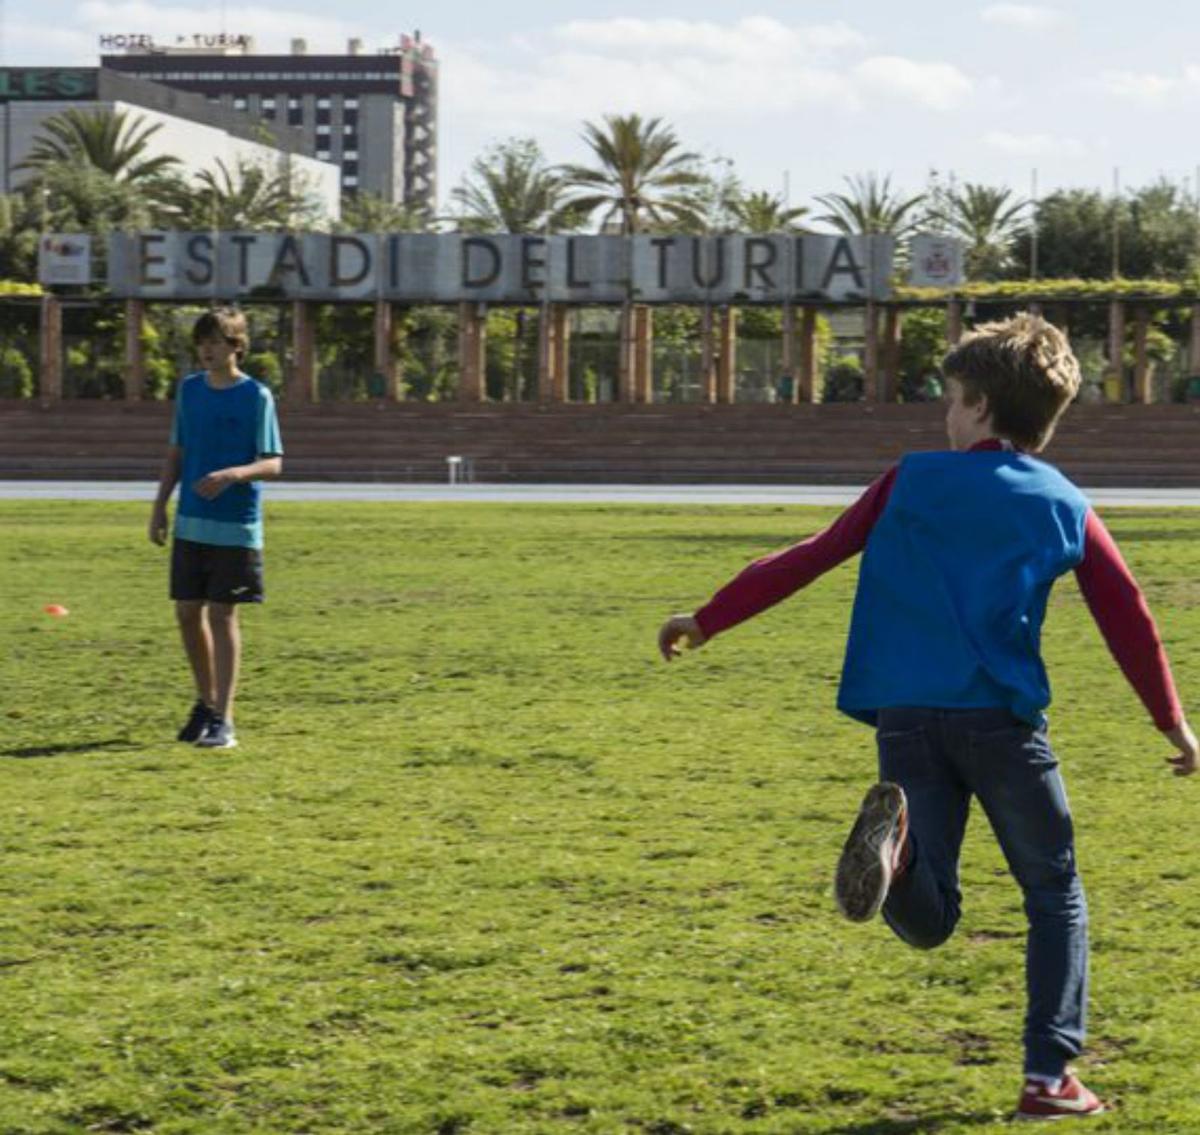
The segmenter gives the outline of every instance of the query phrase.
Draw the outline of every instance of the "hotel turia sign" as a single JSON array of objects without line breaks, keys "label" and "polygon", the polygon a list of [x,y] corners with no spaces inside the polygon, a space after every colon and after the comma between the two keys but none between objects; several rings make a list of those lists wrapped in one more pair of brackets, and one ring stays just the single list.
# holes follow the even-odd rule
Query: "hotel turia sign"
[{"label": "hotel turia sign", "polygon": [[893,238],[824,235],[620,236],[566,236],[423,234],[152,233],[111,235],[108,250],[108,287],[113,296],[153,300],[256,299],[410,303],[573,304],[780,304],[792,302],[854,303],[888,298],[894,251]]}]

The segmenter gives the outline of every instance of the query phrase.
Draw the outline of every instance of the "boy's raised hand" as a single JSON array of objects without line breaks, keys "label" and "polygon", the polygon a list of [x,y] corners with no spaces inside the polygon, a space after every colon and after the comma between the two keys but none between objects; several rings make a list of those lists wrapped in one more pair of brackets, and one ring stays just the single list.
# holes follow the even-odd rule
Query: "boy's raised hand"
[{"label": "boy's raised hand", "polygon": [[1179,750],[1176,757],[1167,758],[1167,763],[1172,764],[1175,776],[1189,776],[1200,770],[1200,747],[1194,734],[1186,720],[1181,720],[1180,724],[1172,729],[1164,731],[1164,737]]},{"label": "boy's raised hand", "polygon": [[706,639],[697,621],[692,616],[680,614],[671,617],[661,627],[658,636],[658,647],[665,661],[670,661],[681,654],[684,648],[696,649],[703,645]]}]

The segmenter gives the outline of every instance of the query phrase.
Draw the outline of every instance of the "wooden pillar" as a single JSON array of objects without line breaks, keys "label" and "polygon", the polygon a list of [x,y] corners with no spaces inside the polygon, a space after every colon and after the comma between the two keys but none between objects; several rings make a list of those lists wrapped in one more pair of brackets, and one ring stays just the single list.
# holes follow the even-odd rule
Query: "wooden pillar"
[{"label": "wooden pillar", "polygon": [[1134,402],[1148,405],[1153,399],[1151,383],[1151,369],[1148,357],[1147,348],[1150,312],[1148,307],[1140,305],[1136,308],[1135,321],[1135,359],[1134,382]]},{"label": "wooden pillar", "polygon": [[570,320],[570,308],[564,304],[555,304],[551,308],[553,355],[552,378],[552,400],[559,403],[566,403],[569,399]]},{"label": "wooden pillar", "polygon": [[874,300],[867,300],[864,316],[864,401],[869,402],[877,402],[880,396],[879,383],[880,372],[879,360],[878,308]]},{"label": "wooden pillar", "polygon": [[737,309],[731,305],[721,308],[719,317],[718,348],[717,399],[719,403],[732,404],[736,398],[736,343]]},{"label": "wooden pillar", "polygon": [[901,316],[899,308],[890,304],[885,306],[885,318],[882,355],[884,379],[883,400],[888,403],[898,402],[899,388],[899,375],[901,336]]},{"label": "wooden pillar", "polygon": [[1190,338],[1188,358],[1189,372],[1191,376],[1200,375],[1200,303],[1192,305],[1190,323]]},{"label": "wooden pillar", "polygon": [[702,310],[701,329],[701,367],[702,401],[713,404],[717,399],[717,354],[715,343],[714,313],[711,305],[706,304]]},{"label": "wooden pillar", "polygon": [[633,348],[634,364],[633,368],[634,376],[635,400],[641,403],[653,403],[653,318],[652,309],[647,305],[636,305],[633,310],[634,314],[634,344]]},{"label": "wooden pillar", "polygon": [[388,300],[376,300],[374,314],[374,338],[373,361],[374,374],[382,386],[380,396],[393,400],[399,400],[402,396],[402,384],[398,379],[398,366],[394,344],[395,313],[393,306]]},{"label": "wooden pillar", "polygon": [[947,304],[946,313],[946,336],[948,344],[952,347],[958,344],[963,334],[963,314],[961,301],[957,299],[950,299]]},{"label": "wooden pillar", "polygon": [[1109,370],[1115,389],[1115,401],[1124,403],[1127,399],[1125,382],[1124,351],[1126,316],[1125,303],[1119,299],[1112,299],[1109,305],[1108,352]]},{"label": "wooden pillar", "polygon": [[145,363],[143,337],[145,314],[145,300],[130,298],[125,302],[125,363],[124,394],[126,401],[138,401],[142,397],[145,379]]},{"label": "wooden pillar", "polygon": [[291,368],[285,386],[286,399],[294,404],[309,404],[317,402],[316,375],[315,327],[313,304],[303,300],[294,300],[292,304],[292,353]]},{"label": "wooden pillar", "polygon": [[458,400],[481,403],[486,400],[486,312],[480,310],[484,305],[471,302],[460,302],[458,307],[459,325],[458,349],[459,367]]},{"label": "wooden pillar", "polygon": [[635,306],[631,303],[627,303],[622,306],[619,325],[619,340],[617,399],[624,404],[636,401],[635,347],[636,329]]},{"label": "wooden pillar", "polygon": [[554,396],[554,371],[557,354],[554,341],[556,330],[550,305],[543,302],[538,311],[538,330],[537,381],[538,401],[543,402],[552,401]]},{"label": "wooden pillar", "polygon": [[61,402],[62,397],[63,367],[62,332],[62,303],[56,295],[47,293],[42,296],[39,329],[39,399],[43,405]]},{"label": "wooden pillar", "polygon": [[802,310],[799,350],[799,370],[798,397],[800,401],[811,403],[816,400],[816,338],[817,310],[807,306]]}]

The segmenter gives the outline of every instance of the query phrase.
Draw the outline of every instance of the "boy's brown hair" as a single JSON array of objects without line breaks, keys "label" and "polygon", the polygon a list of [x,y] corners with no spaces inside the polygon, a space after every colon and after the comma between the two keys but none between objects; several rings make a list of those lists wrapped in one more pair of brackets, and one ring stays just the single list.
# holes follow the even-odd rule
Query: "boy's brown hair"
[{"label": "boy's brown hair", "polygon": [[985,396],[997,434],[1025,450],[1037,453],[1049,442],[1059,417],[1077,394],[1081,383],[1080,368],[1064,333],[1039,316],[1023,312],[1005,321],[981,325],[964,338],[943,357],[943,374],[962,383],[965,403],[972,406]]},{"label": "boy's brown hair", "polygon": [[194,345],[204,339],[219,338],[236,348],[237,360],[240,364],[244,359],[249,347],[249,339],[248,326],[245,314],[234,306],[222,306],[202,314],[194,325],[192,332],[192,341]]}]

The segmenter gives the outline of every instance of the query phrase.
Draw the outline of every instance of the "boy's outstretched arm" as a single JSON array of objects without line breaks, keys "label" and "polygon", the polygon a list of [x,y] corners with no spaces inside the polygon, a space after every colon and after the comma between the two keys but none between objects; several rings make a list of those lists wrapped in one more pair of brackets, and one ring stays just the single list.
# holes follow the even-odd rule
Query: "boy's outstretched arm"
[{"label": "boy's outstretched arm", "polygon": [[856,502],[823,531],[797,544],[753,562],[724,587],[693,615],[678,614],[671,617],[660,628],[658,642],[660,652],[667,661],[680,654],[684,643],[694,649],[716,635],[778,603],[826,572],[863,550],[871,530],[887,505],[897,470],[892,468],[873,483]]},{"label": "boy's outstretched arm", "polygon": [[1084,558],[1074,571],[1083,596],[1113,656],[1166,740],[1176,748],[1176,755],[1166,759],[1178,776],[1188,776],[1200,770],[1200,747],[1182,711],[1170,667],[1159,633],[1142,593],[1107,529],[1094,511],[1089,511],[1086,522]]}]

